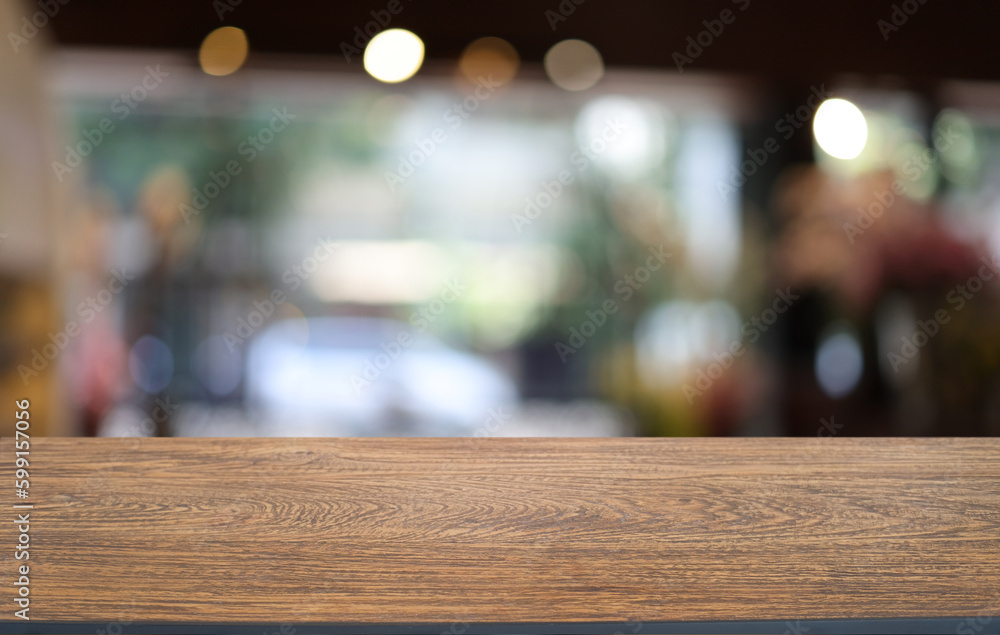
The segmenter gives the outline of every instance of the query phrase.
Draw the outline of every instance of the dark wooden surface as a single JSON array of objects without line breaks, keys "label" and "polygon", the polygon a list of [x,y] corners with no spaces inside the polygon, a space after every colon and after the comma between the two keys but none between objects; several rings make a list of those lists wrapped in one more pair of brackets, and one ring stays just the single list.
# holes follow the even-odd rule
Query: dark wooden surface
[{"label": "dark wooden surface", "polygon": [[[662,622],[999,616],[1000,612],[1000,439],[489,439],[38,439],[31,444],[31,622],[308,623],[350,624],[572,622]],[[12,622],[15,530],[12,439],[0,439],[3,515],[0,530],[3,612],[0,622]]]}]

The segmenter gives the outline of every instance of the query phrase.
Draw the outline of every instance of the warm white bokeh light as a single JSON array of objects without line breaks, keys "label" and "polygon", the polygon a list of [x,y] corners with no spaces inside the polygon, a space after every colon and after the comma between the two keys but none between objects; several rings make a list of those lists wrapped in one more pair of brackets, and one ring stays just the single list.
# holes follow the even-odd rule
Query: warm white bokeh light
[{"label": "warm white bokeh light", "polygon": [[424,45],[421,39],[410,31],[396,28],[384,31],[373,37],[365,49],[363,61],[366,71],[376,79],[388,83],[398,83],[410,78],[418,71],[422,64],[424,56]]},{"label": "warm white bokeh light", "polygon": [[544,65],[546,72],[553,83],[560,88],[571,91],[579,91],[587,89],[593,86],[603,77],[604,71],[603,61],[597,49],[587,42],[575,39],[558,42],[545,54]]},{"label": "warm white bokeh light", "polygon": [[849,101],[838,98],[825,100],[816,111],[813,123],[814,136],[820,148],[833,157],[840,159],[852,159],[858,156],[864,148],[868,137],[868,127],[864,115],[858,107]]}]

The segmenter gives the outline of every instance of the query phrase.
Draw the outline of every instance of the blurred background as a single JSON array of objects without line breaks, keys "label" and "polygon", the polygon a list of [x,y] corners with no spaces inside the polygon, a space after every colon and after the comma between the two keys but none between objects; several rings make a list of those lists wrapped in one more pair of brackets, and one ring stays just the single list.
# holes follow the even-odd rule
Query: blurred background
[{"label": "blurred background", "polygon": [[[277,3],[231,0],[143,3],[24,0],[0,3],[0,390],[5,402],[30,398],[36,435],[359,436],[996,435],[1000,430],[1000,49],[993,31],[1000,7],[928,0],[823,3],[747,0],[694,3],[582,0],[477,4],[395,0]],[[3,417],[0,434],[12,434],[14,419]]]}]

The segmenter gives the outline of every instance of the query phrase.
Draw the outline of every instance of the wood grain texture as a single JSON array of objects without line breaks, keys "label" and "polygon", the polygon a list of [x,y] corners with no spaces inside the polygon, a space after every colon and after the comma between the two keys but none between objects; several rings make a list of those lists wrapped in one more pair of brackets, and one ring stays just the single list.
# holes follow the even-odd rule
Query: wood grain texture
[{"label": "wood grain texture", "polygon": [[[31,621],[160,621],[189,623],[423,623],[855,619],[1000,615],[1000,439],[42,439],[31,444]],[[0,572],[6,589],[16,577],[13,478],[11,438],[0,440],[3,521],[0,525]],[[10,621],[14,602],[7,598],[1,620]]]}]

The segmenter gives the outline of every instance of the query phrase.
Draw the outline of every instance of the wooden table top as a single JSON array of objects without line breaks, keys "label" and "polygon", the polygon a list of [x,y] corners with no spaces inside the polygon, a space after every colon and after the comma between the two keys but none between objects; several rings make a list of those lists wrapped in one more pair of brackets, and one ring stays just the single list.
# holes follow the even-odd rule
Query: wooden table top
[{"label": "wooden table top", "polygon": [[[31,439],[29,499],[14,498],[13,439],[0,439],[3,515],[0,525],[1,633],[281,633],[460,635],[515,633],[754,633],[1000,632],[1000,439],[45,439]],[[30,566],[30,622],[14,617],[16,568]],[[30,513],[30,560],[16,560],[17,514]]]}]

